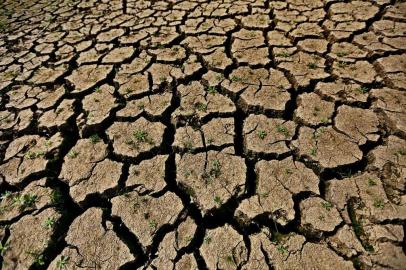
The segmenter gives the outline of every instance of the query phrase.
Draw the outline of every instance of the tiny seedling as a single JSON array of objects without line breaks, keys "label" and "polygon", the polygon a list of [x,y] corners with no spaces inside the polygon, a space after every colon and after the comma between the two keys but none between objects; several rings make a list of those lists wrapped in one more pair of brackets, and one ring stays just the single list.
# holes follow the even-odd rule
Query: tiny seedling
[{"label": "tiny seedling", "polygon": [[214,160],[211,167],[210,172],[210,176],[216,178],[220,175],[221,171],[221,165],[219,161],[218,160]]},{"label": "tiny seedling", "polygon": [[289,168],[288,168],[286,169],[285,170],[285,174],[289,175],[293,174],[293,170]]},{"label": "tiny seedling", "polygon": [[47,147],[51,146],[52,145],[52,141],[50,140],[46,140],[45,145]]},{"label": "tiny seedling", "polygon": [[343,57],[347,55],[347,53],[345,52],[340,51],[339,53],[338,51],[336,55],[339,57]]},{"label": "tiny seedling", "polygon": [[396,151],[395,155],[400,156],[405,156],[406,154],[406,149],[400,149]]},{"label": "tiny seedling", "polygon": [[94,91],[94,92],[98,93],[102,92],[101,91],[100,87],[96,87]]},{"label": "tiny seedling", "polygon": [[383,200],[378,198],[379,199],[375,199],[373,205],[375,208],[382,209],[384,208],[384,204],[385,204]]},{"label": "tiny seedling", "polygon": [[96,134],[94,134],[89,137],[89,138],[92,144],[96,144],[96,143],[100,142],[101,138]]},{"label": "tiny seedling", "polygon": [[224,75],[222,74],[217,74],[216,76],[216,80],[219,81],[223,80],[224,79]]},{"label": "tiny seedling", "polygon": [[43,225],[44,227],[49,229],[53,228],[53,225],[54,227],[56,221],[55,220],[53,217],[49,217],[44,221]]},{"label": "tiny seedling", "polygon": [[234,259],[232,255],[228,255],[228,257],[227,255],[225,259],[226,261],[227,262],[231,264],[235,264],[235,263]]},{"label": "tiny seedling", "polygon": [[320,119],[320,122],[324,124],[328,124],[330,121],[330,119],[324,117]]},{"label": "tiny seedling", "polygon": [[152,230],[156,230],[157,226],[158,226],[157,222],[154,220],[150,220],[149,222],[149,226]]},{"label": "tiny seedling", "polygon": [[210,94],[214,94],[213,95],[217,93],[217,90],[215,86],[210,86],[207,88],[207,92]]},{"label": "tiny seedling", "polygon": [[317,155],[317,149],[318,148],[314,147],[310,150],[310,155],[315,156]]},{"label": "tiny seedling", "polygon": [[341,61],[339,62],[338,63],[338,67],[341,68],[345,68],[347,65],[348,64],[342,61]]},{"label": "tiny seedling", "polygon": [[8,241],[4,244],[0,242],[0,254],[2,257],[7,250],[8,250],[9,246],[9,241]]},{"label": "tiny seedling", "polygon": [[193,240],[193,236],[188,235],[188,236],[185,237],[185,241],[189,243]]},{"label": "tiny seedling", "polygon": [[30,159],[34,159],[45,156],[45,153],[42,151],[35,152],[33,151],[27,151],[24,156],[25,158]]},{"label": "tiny seedling", "polygon": [[267,132],[264,130],[260,130],[260,132],[259,130],[257,134],[258,136],[261,140],[264,140],[267,135]]},{"label": "tiny seedling", "polygon": [[195,106],[197,110],[205,112],[207,109],[207,105],[199,102],[195,104]]},{"label": "tiny seedling", "polygon": [[62,257],[58,260],[56,264],[58,269],[63,270],[61,269],[65,269],[68,262],[70,258],[69,256],[60,256]]},{"label": "tiny seedling", "polygon": [[195,191],[190,187],[186,186],[184,189],[187,195],[192,196],[190,197],[195,197],[196,195]]},{"label": "tiny seedling", "polygon": [[283,125],[277,125],[276,130],[277,128],[277,132],[282,134],[286,137],[290,137],[288,136],[290,135],[288,129]]},{"label": "tiny seedling", "polygon": [[286,58],[290,56],[290,54],[288,51],[284,51],[280,53],[275,56],[282,57]]},{"label": "tiny seedling", "polygon": [[74,150],[70,150],[67,156],[72,159],[76,158],[79,154],[80,153]]},{"label": "tiny seedling", "polygon": [[242,80],[243,79],[237,76],[232,76],[231,79],[232,82],[238,82]]},{"label": "tiny seedling", "polygon": [[211,237],[207,236],[204,238],[204,243],[209,244],[210,244],[212,240]]},{"label": "tiny seedling", "polygon": [[11,197],[12,193],[13,192],[8,191],[4,191],[6,192],[2,193],[0,198],[1,200],[5,200]]},{"label": "tiny seedling", "polygon": [[219,205],[223,204],[222,203],[222,201],[220,197],[219,196],[215,196],[214,200],[216,204],[217,203]]},{"label": "tiny seedling", "polygon": [[34,265],[39,266],[43,266],[45,263],[44,259],[44,255],[40,254],[36,252],[29,252],[27,253],[33,257]]},{"label": "tiny seedling", "polygon": [[280,244],[277,248],[277,251],[282,254],[288,253],[288,252],[287,248],[281,245]]},{"label": "tiny seedling", "polygon": [[374,179],[370,178],[368,178],[368,184],[371,188],[371,186],[376,186],[377,184]]},{"label": "tiny seedling", "polygon": [[329,211],[333,208],[333,204],[329,202],[321,202],[321,206],[325,209]]},{"label": "tiny seedling", "polygon": [[138,143],[143,143],[145,142],[152,143],[152,141],[149,137],[148,133],[145,131],[141,130],[137,130],[135,131],[134,131],[133,135],[135,139]]},{"label": "tiny seedling", "polygon": [[363,94],[368,93],[369,89],[368,87],[362,86],[363,87],[359,87],[355,89],[355,91],[361,94]]},{"label": "tiny seedling", "polygon": [[24,208],[32,207],[38,199],[38,196],[34,194],[31,194],[27,193],[29,194],[19,195],[13,198],[13,203],[14,205],[18,205],[21,209],[26,209]]},{"label": "tiny seedling", "polygon": [[263,198],[265,198],[269,197],[270,193],[271,192],[262,192],[264,193],[260,193],[259,196]]},{"label": "tiny seedling", "polygon": [[309,69],[316,69],[317,68],[317,64],[313,62],[312,62],[307,65]]},{"label": "tiny seedling", "polygon": [[56,189],[52,191],[50,195],[51,199],[51,203],[54,204],[59,204],[63,202],[63,195],[59,189]]}]

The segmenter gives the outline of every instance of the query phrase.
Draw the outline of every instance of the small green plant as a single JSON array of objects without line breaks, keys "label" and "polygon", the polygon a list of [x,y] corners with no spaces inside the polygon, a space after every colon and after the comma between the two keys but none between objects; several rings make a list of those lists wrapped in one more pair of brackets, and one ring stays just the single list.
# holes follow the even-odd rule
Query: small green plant
[{"label": "small green plant", "polygon": [[313,62],[312,62],[307,65],[309,69],[316,69],[317,68],[317,64]]},{"label": "small green plant", "polygon": [[48,139],[47,139],[45,143],[45,146],[48,147],[52,145],[52,141]]},{"label": "small green plant", "polygon": [[259,193],[259,196],[263,198],[265,198],[269,197],[270,193],[271,192],[262,192],[264,193]]},{"label": "small green plant", "polygon": [[285,170],[285,174],[289,175],[293,174],[293,170],[289,168],[288,168],[286,169]]},{"label": "small green plant", "polygon": [[282,57],[286,58],[290,56],[290,53],[288,51],[284,51],[282,52],[277,54],[276,56],[281,57]]},{"label": "small green plant", "polygon": [[13,198],[13,204],[16,205],[17,205],[22,209],[28,208],[33,206],[38,199],[38,197],[37,195],[28,193],[29,194],[19,195]]},{"label": "small green plant", "polygon": [[383,200],[379,198],[377,198],[376,200],[375,198],[373,205],[374,207],[379,209],[383,209],[385,204]]},{"label": "small green plant", "polygon": [[157,222],[154,220],[150,220],[149,222],[149,226],[152,230],[156,230],[157,226],[158,226]]},{"label": "small green plant", "polygon": [[52,191],[50,195],[52,205],[53,204],[59,204],[63,202],[63,195],[59,189],[56,189]]},{"label": "small green plant", "polygon": [[347,63],[342,61],[339,61],[338,63],[338,67],[341,68],[345,68],[347,65]]},{"label": "small green plant", "polygon": [[315,156],[317,155],[317,149],[318,148],[314,147],[310,150],[310,155]]},{"label": "small green plant", "polygon": [[72,149],[72,151],[71,149],[67,155],[68,157],[72,159],[76,158],[79,154],[80,153],[76,151]]},{"label": "small green plant", "polygon": [[4,191],[6,192],[2,193],[0,198],[1,200],[5,200],[11,197],[12,193],[13,192],[8,191]]},{"label": "small green plant", "polygon": [[217,74],[215,78],[216,78],[217,81],[220,81],[224,79],[224,75],[222,74]]},{"label": "small green plant", "polygon": [[43,266],[45,263],[44,259],[44,255],[37,252],[28,252],[28,254],[32,256],[34,263],[35,266]]},{"label": "small green plant", "polygon": [[237,76],[232,76],[231,79],[232,82],[237,82],[242,81],[242,78],[241,78]]},{"label": "small green plant", "polygon": [[377,184],[374,179],[370,178],[368,178],[368,184],[371,188],[371,186],[376,186]]},{"label": "small green plant", "polygon": [[96,87],[94,91],[94,92],[98,93],[102,92],[101,91],[100,87]]},{"label": "small green plant", "polygon": [[223,204],[222,203],[222,201],[220,197],[219,196],[215,196],[214,200],[216,204],[217,203],[219,205]]},{"label": "small green plant", "polygon": [[396,151],[395,155],[400,156],[405,156],[406,154],[406,149],[400,149]]},{"label": "small green plant", "polygon": [[211,177],[217,178],[221,173],[221,165],[219,161],[218,160],[214,160],[212,163],[212,165],[209,173]]},{"label": "small green plant", "polygon": [[56,264],[57,268],[61,270],[66,268],[66,266],[70,258],[69,256],[61,256],[61,257],[57,262]]},{"label": "small green plant", "polygon": [[277,247],[277,251],[282,254],[288,253],[288,252],[287,248],[281,245],[278,245]]},{"label": "small green plant", "polygon": [[289,137],[290,134],[287,128],[283,125],[277,125],[276,128],[277,132],[282,134],[286,137]]},{"label": "small green plant", "polygon": [[230,264],[233,264],[234,266],[235,262],[234,259],[232,255],[229,255],[225,257],[226,262]]},{"label": "small green plant", "polygon": [[216,87],[214,86],[209,86],[207,89],[207,91],[208,93],[213,95],[217,93],[218,93]]},{"label": "small green plant", "polygon": [[142,143],[147,142],[145,143],[153,144],[153,140],[151,139],[146,131],[141,130],[137,130],[133,132],[133,136],[138,143]]},{"label": "small green plant", "polygon": [[56,221],[55,220],[53,217],[49,217],[44,221],[43,225],[44,227],[50,229],[54,227]]},{"label": "small green plant", "polygon": [[339,53],[338,51],[336,55],[339,57],[343,57],[347,55],[347,53],[345,52],[340,51]]},{"label": "small green plant", "polygon": [[329,202],[321,202],[321,206],[325,209],[329,211],[333,208],[333,204]]},{"label": "small green plant", "polygon": [[363,94],[368,93],[369,89],[368,87],[362,86],[363,87],[359,87],[355,89],[355,91],[361,94]]},{"label": "small green plant", "polygon": [[196,109],[200,111],[204,111],[203,112],[207,111],[207,105],[199,102],[195,104]]},{"label": "small green plant", "polygon": [[7,242],[3,244],[3,243],[0,242],[0,254],[2,257],[7,250],[8,250],[9,246],[9,241],[7,241]]},{"label": "small green plant", "polygon": [[96,144],[96,143],[100,142],[101,138],[96,134],[94,134],[89,137],[89,138],[92,144]]},{"label": "small green plant", "polygon": [[264,140],[267,135],[267,132],[264,130],[260,130],[260,132],[259,130],[257,134],[258,136],[261,140]]},{"label": "small green plant", "polygon": [[210,244],[212,240],[211,237],[207,236],[204,238],[204,243],[209,244]]},{"label": "small green plant", "polygon": [[147,132],[139,130],[138,130],[134,132],[133,135],[138,142],[145,142],[147,140],[147,136],[148,136]]},{"label": "small green plant", "polygon": [[41,151],[36,152],[32,151],[27,151],[24,156],[25,158],[30,159],[35,159],[40,157],[44,157],[45,156],[45,152]]},{"label": "small green plant", "polygon": [[183,147],[188,151],[189,151],[193,149],[193,142],[191,141],[187,141],[183,143]]},{"label": "small green plant", "polygon": [[324,117],[320,119],[321,123],[326,124],[328,124],[330,121],[330,119]]}]

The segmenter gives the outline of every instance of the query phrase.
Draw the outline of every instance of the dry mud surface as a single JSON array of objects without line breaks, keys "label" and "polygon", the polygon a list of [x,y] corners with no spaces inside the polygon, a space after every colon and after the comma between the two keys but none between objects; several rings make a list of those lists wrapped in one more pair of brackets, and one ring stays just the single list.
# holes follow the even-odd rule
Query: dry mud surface
[{"label": "dry mud surface", "polygon": [[391,0],[358,1],[308,0],[137,1],[133,0],[3,0],[0,7],[0,269],[107,269],[247,269],[405,269],[406,171],[406,2]]}]

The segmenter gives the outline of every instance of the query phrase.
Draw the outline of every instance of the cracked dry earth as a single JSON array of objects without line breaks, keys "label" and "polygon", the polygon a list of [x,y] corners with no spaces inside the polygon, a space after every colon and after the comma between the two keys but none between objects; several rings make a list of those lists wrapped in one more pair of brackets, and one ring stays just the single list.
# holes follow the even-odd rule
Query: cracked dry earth
[{"label": "cracked dry earth", "polygon": [[391,0],[357,1],[320,0],[162,1],[108,0],[39,0],[25,1],[5,0],[0,3],[0,231],[0,269],[180,269],[405,269],[406,165],[406,2]]}]

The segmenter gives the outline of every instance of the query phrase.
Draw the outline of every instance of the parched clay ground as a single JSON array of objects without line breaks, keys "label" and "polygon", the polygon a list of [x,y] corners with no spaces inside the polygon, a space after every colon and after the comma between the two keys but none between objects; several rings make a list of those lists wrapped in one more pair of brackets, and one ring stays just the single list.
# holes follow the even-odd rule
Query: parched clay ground
[{"label": "parched clay ground", "polygon": [[405,269],[406,171],[406,2],[393,0],[342,1],[338,0],[214,0],[150,0],[5,0],[0,3],[0,270],[47,269],[157,269],[161,270],[224,269],[260,270],[265,269]]}]

